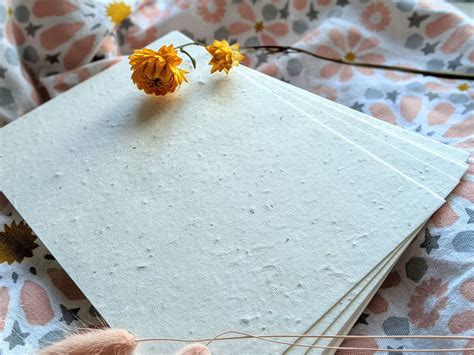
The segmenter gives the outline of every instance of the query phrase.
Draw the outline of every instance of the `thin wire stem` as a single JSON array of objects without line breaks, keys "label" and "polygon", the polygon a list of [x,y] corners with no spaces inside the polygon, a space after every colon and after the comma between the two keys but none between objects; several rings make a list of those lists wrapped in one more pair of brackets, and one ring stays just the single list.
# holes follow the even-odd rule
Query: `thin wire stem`
[{"label": "thin wire stem", "polygon": [[[301,48],[288,46],[268,45],[260,45],[258,46],[247,46],[241,47],[241,50],[266,50],[269,54],[273,54],[285,52],[290,53],[300,53],[309,55],[315,58],[345,65],[375,69],[379,69],[393,71],[397,71],[406,73],[450,79],[467,80],[474,80],[474,74],[454,73],[439,71],[434,71],[419,69],[404,67],[362,62],[349,62],[339,59],[322,56],[310,51]],[[192,45],[204,46],[203,44],[196,42],[192,42],[176,47],[177,50]]]},{"label": "thin wire stem", "polygon": [[[370,339],[374,338],[381,339],[425,339],[450,340],[474,340],[474,336],[447,336],[413,335],[399,336],[377,335],[310,335],[288,334],[262,335],[253,335],[236,331],[229,331],[219,335],[231,333],[243,334],[243,335],[231,337],[220,337],[219,340],[228,340],[245,339],[257,336],[260,338],[313,338],[346,339]],[[206,342],[216,338],[193,339],[173,338],[149,338],[139,339],[138,342],[152,341],[156,340],[165,341],[188,342]]]},{"label": "thin wire stem", "polygon": [[[201,343],[206,342],[208,346],[215,341],[242,340],[243,339],[256,339],[277,344],[290,345],[303,348],[312,349],[330,349],[334,350],[341,349],[348,350],[371,351],[386,351],[387,349],[348,347],[323,346],[298,344],[283,341],[273,340],[271,338],[327,338],[350,339],[388,339],[426,339],[449,340],[474,340],[474,337],[466,336],[437,336],[421,335],[393,336],[381,335],[377,336],[339,335],[302,335],[286,334],[264,335],[254,335],[237,331],[228,331],[217,335],[213,338],[197,339],[163,338],[148,338],[136,340],[138,342],[148,342],[157,341],[166,342]],[[474,348],[448,348],[450,349],[388,349],[392,352],[440,352],[469,351],[474,350]],[[240,334],[237,336],[231,336],[223,337],[227,334]]]}]

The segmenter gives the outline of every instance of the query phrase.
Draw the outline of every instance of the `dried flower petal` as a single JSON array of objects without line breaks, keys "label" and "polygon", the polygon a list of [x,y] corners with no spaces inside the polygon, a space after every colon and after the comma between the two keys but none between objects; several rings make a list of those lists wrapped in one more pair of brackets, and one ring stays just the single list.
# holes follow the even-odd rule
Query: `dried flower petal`
[{"label": "dried flower petal", "polygon": [[173,92],[181,85],[183,81],[188,82],[184,75],[188,72],[178,67],[182,60],[178,55],[173,45],[168,46],[164,45],[157,51],[146,48],[135,50],[133,54],[129,56],[129,62],[131,66],[132,74],[132,79],[139,89],[148,94],[152,94],[162,96]]},{"label": "dried flower petal", "polygon": [[240,44],[238,43],[231,45],[225,40],[220,41],[214,40],[213,44],[206,47],[207,51],[212,55],[212,57],[209,63],[212,67],[211,69],[211,73],[218,71],[224,71],[227,75],[233,66],[238,66],[240,62],[244,59],[244,55],[239,51]]}]

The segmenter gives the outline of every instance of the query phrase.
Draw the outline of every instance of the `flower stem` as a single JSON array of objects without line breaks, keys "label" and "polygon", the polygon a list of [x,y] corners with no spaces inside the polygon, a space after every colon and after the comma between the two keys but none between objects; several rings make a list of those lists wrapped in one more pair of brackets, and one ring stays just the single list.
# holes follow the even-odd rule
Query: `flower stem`
[{"label": "flower stem", "polygon": [[203,44],[196,42],[191,42],[189,43],[188,43],[175,47],[176,51],[178,49],[183,50],[181,49],[192,45],[203,46],[204,46]]},{"label": "flower stem", "polygon": [[194,69],[196,69],[196,60],[192,57],[190,53],[183,49],[183,47],[182,47],[178,49],[181,51],[179,52],[181,52],[187,56],[188,56],[188,57],[191,61]]},{"label": "flower stem", "polygon": [[405,73],[418,74],[426,76],[431,76],[443,78],[454,79],[474,80],[474,74],[453,73],[438,71],[432,71],[412,68],[397,66],[392,66],[374,63],[356,62],[347,62],[341,59],[325,57],[309,51],[296,47],[272,45],[269,46],[261,45],[259,46],[253,46],[241,47],[242,50],[266,50],[271,54],[286,52],[290,53],[293,52],[302,53],[323,60],[325,60],[341,64],[376,69],[405,72]]},{"label": "flower stem", "polygon": [[[339,59],[322,56],[310,51],[300,48],[288,46],[270,45],[260,45],[256,46],[245,46],[240,49],[249,51],[254,50],[266,50],[269,54],[284,53],[300,53],[308,55],[318,59],[334,62],[340,64],[374,69],[378,69],[401,72],[426,76],[430,76],[449,79],[470,80],[474,80],[474,74],[462,73],[452,73],[441,71],[434,71],[411,68],[399,66],[395,66],[372,63],[360,62],[349,62]],[[189,57],[195,67],[195,62],[188,52],[182,50],[188,46],[195,45],[204,47],[204,44],[196,42],[190,42],[174,48],[179,49]]]}]

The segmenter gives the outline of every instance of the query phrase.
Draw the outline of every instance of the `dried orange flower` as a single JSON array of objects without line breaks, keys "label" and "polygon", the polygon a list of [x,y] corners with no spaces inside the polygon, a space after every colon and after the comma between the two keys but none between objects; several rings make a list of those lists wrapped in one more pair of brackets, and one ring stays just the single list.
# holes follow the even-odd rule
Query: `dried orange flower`
[{"label": "dried orange flower", "polygon": [[109,17],[114,24],[118,25],[126,18],[131,14],[131,9],[130,5],[127,4],[122,1],[118,2],[113,2],[109,3],[106,8],[106,12]]},{"label": "dried orange flower", "polygon": [[129,62],[131,66],[132,74],[131,78],[138,88],[148,94],[152,94],[160,96],[174,92],[180,86],[183,81],[188,82],[184,75],[188,72],[178,67],[182,60],[178,55],[173,45],[168,46],[164,45],[157,51],[146,48],[135,50],[133,54],[129,56]]},{"label": "dried orange flower", "polygon": [[222,71],[224,70],[227,75],[233,66],[238,66],[240,62],[244,59],[244,55],[239,51],[240,46],[238,43],[231,45],[225,40],[220,41],[214,40],[213,44],[206,47],[207,51],[213,56],[208,64],[212,65],[211,72],[212,74],[216,71]]}]

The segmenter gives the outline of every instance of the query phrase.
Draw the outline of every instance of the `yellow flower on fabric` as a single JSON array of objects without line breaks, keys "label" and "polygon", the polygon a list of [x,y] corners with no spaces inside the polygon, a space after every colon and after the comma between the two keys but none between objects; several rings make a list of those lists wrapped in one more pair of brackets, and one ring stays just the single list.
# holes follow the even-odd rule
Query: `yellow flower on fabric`
[{"label": "yellow flower on fabric", "polygon": [[188,72],[178,67],[183,60],[178,55],[173,45],[168,46],[164,45],[157,51],[146,48],[136,50],[129,57],[129,62],[131,66],[132,74],[131,78],[138,88],[148,94],[153,94],[158,96],[162,96],[173,92],[181,85],[183,81],[187,82],[185,76]]},{"label": "yellow flower on fabric", "polygon": [[459,91],[468,91],[469,89],[469,85],[466,83],[462,83],[464,84],[459,84],[457,87]]},{"label": "yellow flower on fabric", "polygon": [[353,52],[348,52],[344,57],[344,61],[350,63],[354,62],[356,58],[356,54]]},{"label": "yellow flower on fabric", "polygon": [[245,58],[243,54],[239,51],[240,47],[238,43],[231,45],[225,40],[219,41],[215,40],[212,44],[206,47],[207,51],[211,54],[212,57],[208,65],[212,65],[211,73],[218,71],[224,71],[227,75],[233,66],[238,66],[241,61]]},{"label": "yellow flower on fabric", "polygon": [[116,25],[118,25],[126,18],[131,14],[131,9],[130,5],[127,4],[122,1],[118,2],[113,2],[107,5],[106,10],[107,15],[109,16],[112,22]]}]

